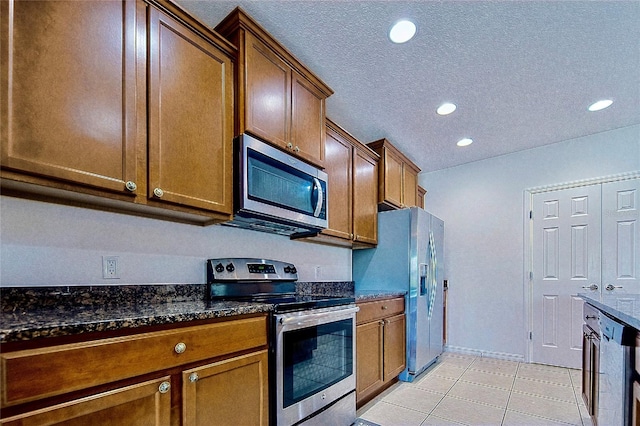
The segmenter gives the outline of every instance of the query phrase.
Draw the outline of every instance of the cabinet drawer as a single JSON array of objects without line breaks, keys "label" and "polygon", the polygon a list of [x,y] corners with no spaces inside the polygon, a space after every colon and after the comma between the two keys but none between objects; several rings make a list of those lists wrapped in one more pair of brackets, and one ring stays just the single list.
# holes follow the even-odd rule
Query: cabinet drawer
[{"label": "cabinet drawer", "polygon": [[357,314],[357,324],[360,324],[403,313],[405,305],[404,298],[400,296],[400,298],[387,299],[383,300],[368,302],[358,303],[360,310]]},{"label": "cabinet drawer", "polygon": [[267,341],[266,316],[244,319],[106,339],[4,353],[0,355],[2,373],[0,380],[3,407],[111,382],[173,367],[200,360],[211,358],[265,345]]}]

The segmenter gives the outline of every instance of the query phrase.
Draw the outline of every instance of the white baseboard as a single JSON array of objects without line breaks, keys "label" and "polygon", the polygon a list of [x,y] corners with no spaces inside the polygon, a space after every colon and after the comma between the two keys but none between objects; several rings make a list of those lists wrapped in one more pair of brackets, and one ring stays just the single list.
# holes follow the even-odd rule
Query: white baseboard
[{"label": "white baseboard", "polygon": [[466,355],[470,355],[479,357],[513,361],[520,362],[525,362],[525,358],[524,355],[507,353],[499,352],[487,351],[463,347],[457,346],[445,345],[444,350],[446,352],[462,354]]}]

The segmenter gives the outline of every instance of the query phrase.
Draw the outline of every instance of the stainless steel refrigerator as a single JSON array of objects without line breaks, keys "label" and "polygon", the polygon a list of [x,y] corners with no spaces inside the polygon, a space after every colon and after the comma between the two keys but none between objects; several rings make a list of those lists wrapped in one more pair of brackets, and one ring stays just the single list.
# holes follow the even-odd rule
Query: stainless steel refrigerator
[{"label": "stainless steel refrigerator", "polygon": [[405,300],[406,324],[406,341],[407,367],[399,376],[400,380],[411,382],[418,375],[434,362],[443,351],[443,285],[444,221],[417,207],[378,212],[378,244],[376,248],[352,251],[352,274],[356,292],[385,291],[389,290],[406,292]]}]

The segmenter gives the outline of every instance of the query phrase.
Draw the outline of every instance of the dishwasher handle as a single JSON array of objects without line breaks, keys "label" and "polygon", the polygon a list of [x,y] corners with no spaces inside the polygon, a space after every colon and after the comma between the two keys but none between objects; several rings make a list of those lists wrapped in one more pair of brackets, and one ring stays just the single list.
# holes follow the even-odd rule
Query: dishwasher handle
[{"label": "dishwasher handle", "polygon": [[636,336],[637,332],[633,327],[618,321],[610,317],[604,313],[600,317],[600,325],[602,338],[619,344],[623,346],[635,346]]}]

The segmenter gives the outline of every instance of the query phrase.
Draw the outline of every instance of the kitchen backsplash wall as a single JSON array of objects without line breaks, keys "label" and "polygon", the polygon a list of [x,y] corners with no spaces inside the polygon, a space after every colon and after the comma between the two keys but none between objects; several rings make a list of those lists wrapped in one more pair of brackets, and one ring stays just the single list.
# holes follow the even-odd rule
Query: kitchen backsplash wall
[{"label": "kitchen backsplash wall", "polygon": [[[0,286],[108,285],[167,283],[206,283],[205,259],[220,257],[256,257],[292,262],[298,267],[300,281],[351,281],[351,253],[349,249],[289,240],[288,237],[215,225],[202,227],[95,210],[0,196]],[[102,256],[117,256],[120,279],[102,279]]]}]

